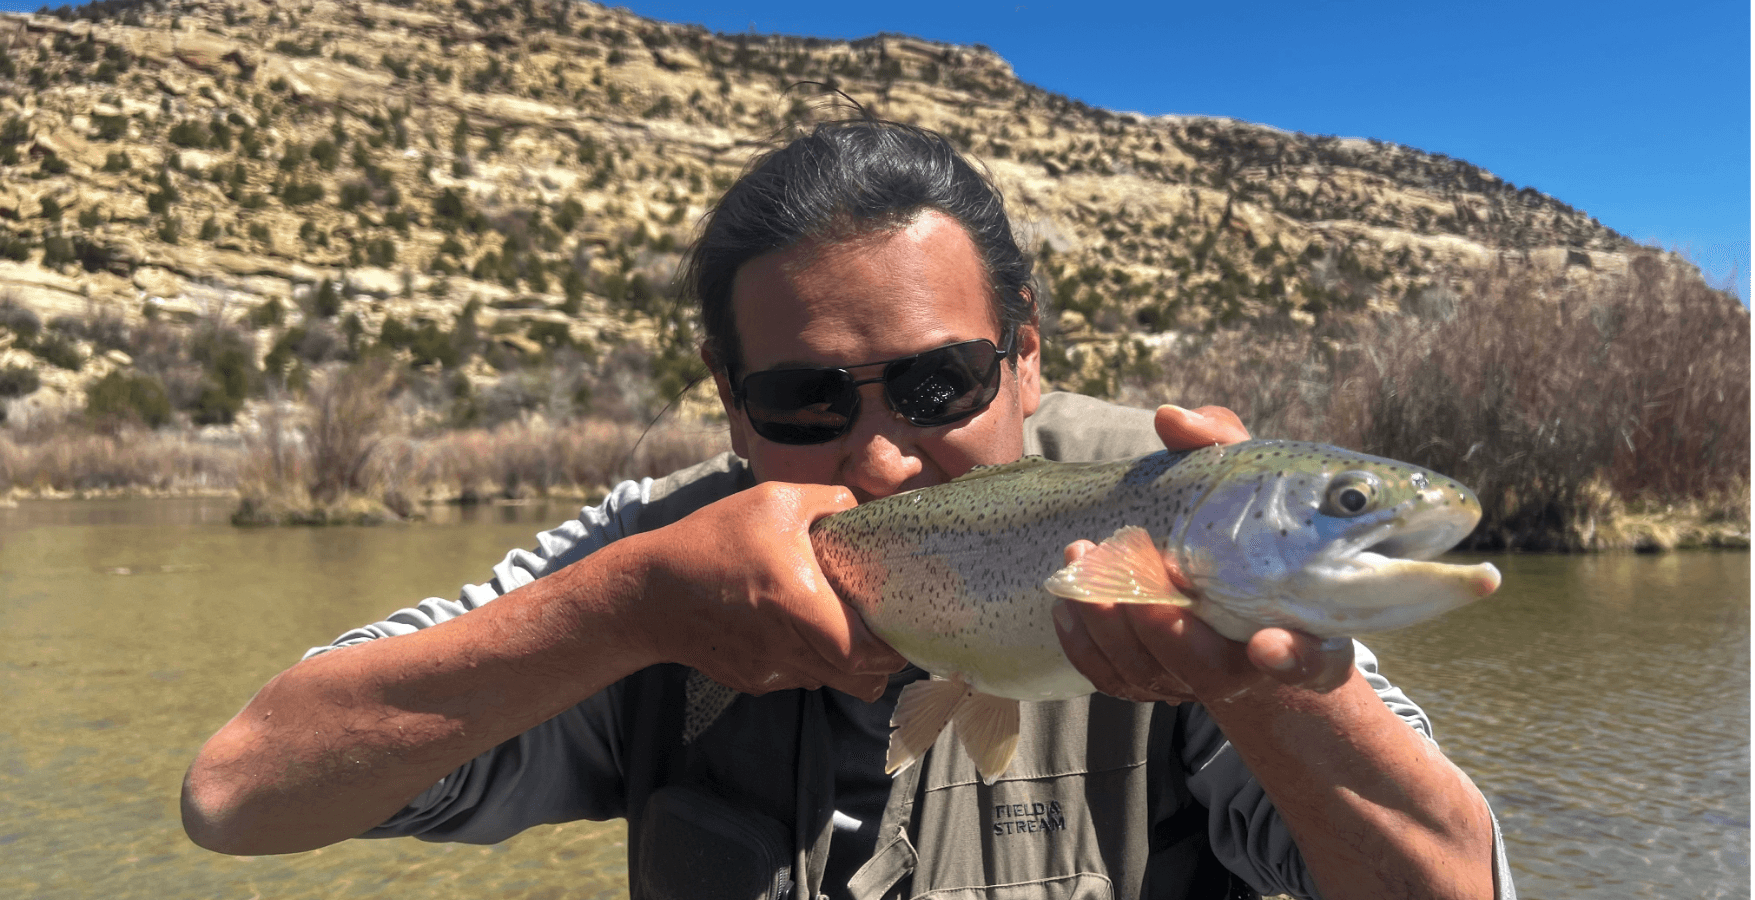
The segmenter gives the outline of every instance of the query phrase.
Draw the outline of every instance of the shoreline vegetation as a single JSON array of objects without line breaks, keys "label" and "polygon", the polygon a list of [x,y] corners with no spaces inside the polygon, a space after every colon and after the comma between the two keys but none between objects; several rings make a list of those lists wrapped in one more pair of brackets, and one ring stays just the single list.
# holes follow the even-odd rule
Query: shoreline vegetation
[{"label": "shoreline vegetation", "polygon": [[[1135,364],[1081,388],[1137,406],[1220,404],[1236,409],[1257,436],[1320,441],[1420,464],[1457,477],[1477,491],[1487,513],[1465,549],[1554,551],[1749,548],[1749,317],[1703,284],[1636,261],[1626,280],[1586,289],[1503,265],[1403,306],[1402,314],[1302,326],[1295,322],[1184,334],[1152,351],[1138,344]],[[369,354],[309,371],[302,390],[270,389],[231,427],[147,426],[148,416],[124,402],[0,432],[0,498],[231,493],[239,497],[236,525],[363,524],[419,519],[425,505],[539,498],[594,500],[621,478],[657,477],[730,448],[704,384],[649,429],[644,424],[662,399],[650,377],[598,374],[598,383],[640,381],[642,401],[603,404],[612,414],[579,412],[579,403],[523,403],[516,415],[488,417],[496,424],[456,427],[459,405],[483,400],[430,389],[443,378],[389,354]],[[580,367],[557,358],[531,393],[576,387]],[[1052,336],[1072,368],[1089,348],[1075,335]]]}]

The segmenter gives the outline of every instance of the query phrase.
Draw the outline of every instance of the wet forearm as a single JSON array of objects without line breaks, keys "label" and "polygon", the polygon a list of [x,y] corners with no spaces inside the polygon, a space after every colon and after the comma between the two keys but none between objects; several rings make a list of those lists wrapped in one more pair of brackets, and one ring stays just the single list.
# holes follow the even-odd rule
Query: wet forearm
[{"label": "wet forearm", "polygon": [[414,633],[334,650],[297,664],[270,682],[204,746],[184,781],[184,826],[196,843],[223,852],[249,854],[297,852],[353,837],[380,823],[461,764],[557,714],[650,662],[615,629],[616,609],[640,592],[640,541],[629,540],[513,592],[469,614]]},{"label": "wet forearm", "polygon": [[1273,801],[1327,900],[1354,898],[1489,898],[1493,896],[1492,825],[1484,799],[1465,775],[1434,746],[1386,707],[1359,675],[1328,694],[1283,687],[1206,706]]}]

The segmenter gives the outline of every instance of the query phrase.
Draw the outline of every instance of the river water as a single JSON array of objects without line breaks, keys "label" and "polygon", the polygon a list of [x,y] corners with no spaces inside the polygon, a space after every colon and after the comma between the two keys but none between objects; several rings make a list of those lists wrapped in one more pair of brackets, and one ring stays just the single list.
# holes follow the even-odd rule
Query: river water
[{"label": "river water", "polygon": [[[229,501],[193,500],[30,502],[0,514],[0,896],[25,898],[624,897],[624,826],[589,822],[539,828],[495,846],[435,845],[412,840],[360,841],[284,857],[229,858],[195,848],[180,832],[177,798],[181,775],[199,745],[265,682],[309,647],[428,595],[450,596],[567,509],[481,508],[410,527],[240,530],[228,525]],[[1481,786],[1501,819],[1521,895],[1527,899],[1749,897],[1750,558],[1742,552],[1661,556],[1492,556],[1506,574],[1500,595],[1436,621],[1372,639],[1386,673],[1432,713],[1444,748]]]}]

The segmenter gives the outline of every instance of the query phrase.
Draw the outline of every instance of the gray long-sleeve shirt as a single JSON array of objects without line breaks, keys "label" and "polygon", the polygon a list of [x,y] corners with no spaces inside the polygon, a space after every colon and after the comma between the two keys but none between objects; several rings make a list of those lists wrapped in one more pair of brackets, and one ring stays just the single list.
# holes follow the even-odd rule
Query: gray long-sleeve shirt
[{"label": "gray long-sleeve shirt", "polygon": [[[414,836],[429,840],[492,843],[539,824],[627,816],[627,727],[619,683],[456,769],[366,836]],[[538,535],[535,550],[512,550],[494,569],[489,581],[464,587],[456,599],[430,598],[310,651],[309,656],[338,647],[408,633],[454,618],[586,557],[618,539],[651,527],[649,508],[664,497],[696,489],[687,505],[693,509],[748,482],[740,462],[728,456],[657,483],[651,479],[619,484],[601,504],[583,509],[578,518]],[[1292,837],[1263,790],[1204,709],[1190,704],[1178,718],[1178,760],[1189,794],[1207,810],[1207,838],[1220,863],[1261,892],[1316,896],[1316,890]],[[1156,449],[1148,415],[1075,396],[1050,394],[1031,423],[1026,450],[1056,458],[1116,458]],[[1356,664],[1383,702],[1405,722],[1431,740],[1432,724],[1417,706],[1378,672],[1376,657],[1356,643]],[[884,801],[869,790],[852,790],[837,799],[837,824],[873,822]],[[1514,897],[1496,822],[1493,835],[1500,897]],[[865,730],[887,723],[891,710],[881,702],[866,714]]]}]

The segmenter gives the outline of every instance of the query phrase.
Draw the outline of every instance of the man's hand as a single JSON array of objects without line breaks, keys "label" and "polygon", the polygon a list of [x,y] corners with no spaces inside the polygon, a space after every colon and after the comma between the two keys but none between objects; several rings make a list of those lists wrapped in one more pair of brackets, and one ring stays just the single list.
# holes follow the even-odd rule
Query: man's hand
[{"label": "man's hand", "polygon": [[[1063,600],[1054,618],[1067,657],[1101,692],[1132,700],[1225,702],[1276,682],[1326,692],[1347,681],[1354,667],[1351,641],[1324,642],[1308,634],[1277,628],[1262,629],[1243,645],[1220,636],[1185,609],[1166,605],[1116,604]],[[1168,405],[1158,408],[1154,424],[1167,449],[1183,450],[1250,439],[1247,430],[1231,410],[1212,406],[1191,410]],[[1081,540],[1066,548],[1066,562],[1075,561],[1095,545]]]},{"label": "man's hand", "polygon": [[[1062,600],[1054,615],[1067,658],[1102,692],[1131,700],[1200,701],[1272,800],[1327,898],[1484,897],[1493,895],[1492,830],[1486,804],[1474,786],[1431,743],[1389,711],[1354,667],[1352,642],[1340,639],[1331,646],[1307,634],[1276,628],[1262,629],[1245,644],[1225,639],[1185,609],[1167,604],[1110,604]],[[1162,407],[1154,424],[1169,450],[1178,450],[1248,439],[1247,431],[1228,409]],[[1065,549],[1069,563],[1094,547],[1082,540]]]},{"label": "man's hand", "polygon": [[829,686],[869,701],[880,697],[890,674],[906,665],[905,659],[869,632],[858,614],[839,599],[822,575],[809,536],[809,527],[820,518],[856,505],[853,494],[843,487],[766,483],[711,504],[663,531],[666,554],[655,567],[644,598],[628,612],[631,638],[647,644],[656,658],[692,666],[722,684],[753,695],[784,689]]},{"label": "man's hand", "polygon": [[1169,450],[1188,450],[1215,444],[1228,444],[1249,440],[1251,435],[1236,414],[1225,407],[1209,406],[1191,410],[1168,404],[1157,408],[1154,425],[1160,438]]}]

